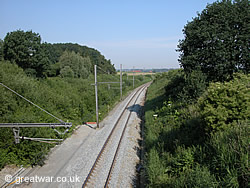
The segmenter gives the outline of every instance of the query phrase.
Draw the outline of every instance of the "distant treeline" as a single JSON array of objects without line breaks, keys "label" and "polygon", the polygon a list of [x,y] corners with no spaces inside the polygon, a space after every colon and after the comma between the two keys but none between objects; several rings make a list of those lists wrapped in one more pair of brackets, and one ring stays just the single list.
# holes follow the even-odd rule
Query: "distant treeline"
[{"label": "distant treeline", "polygon": [[78,44],[67,43],[51,44],[46,42],[44,43],[41,42],[41,36],[37,33],[31,31],[27,31],[17,30],[18,31],[8,32],[3,41],[0,38],[0,59],[4,59],[16,64],[24,70],[27,75],[38,77],[52,77],[60,75],[63,77],[82,77],[86,78],[89,74],[93,73],[93,68],[95,64],[102,68],[103,70],[112,74],[116,72],[114,67],[111,63],[111,61],[106,59],[100,52],[95,49],[86,46],[82,46]]},{"label": "distant treeline", "polygon": [[[161,69],[123,69],[124,72],[131,72],[135,71],[136,72],[151,72],[155,73],[162,72],[169,72],[167,71],[175,69],[173,68],[163,68]],[[117,69],[118,73],[120,70]]]}]

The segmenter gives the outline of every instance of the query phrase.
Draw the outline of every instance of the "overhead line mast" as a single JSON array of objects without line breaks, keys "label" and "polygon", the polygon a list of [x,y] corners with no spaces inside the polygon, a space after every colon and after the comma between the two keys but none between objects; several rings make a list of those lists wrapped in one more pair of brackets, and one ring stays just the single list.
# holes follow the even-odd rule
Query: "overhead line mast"
[{"label": "overhead line mast", "polygon": [[[99,121],[99,114],[98,99],[98,84],[107,84],[120,83],[120,100],[122,100],[122,63],[120,66],[120,82],[98,82],[97,79],[97,67],[99,66],[95,65],[94,64],[94,68],[95,84],[94,82],[95,88],[95,93],[96,109],[96,120],[97,128],[100,128]],[[100,70],[100,67],[99,68]]]},{"label": "overhead line mast", "polygon": [[97,128],[101,128],[99,126],[99,118],[98,103],[98,90],[97,83],[98,85],[97,78],[97,65],[94,65],[95,80],[95,93],[96,107],[96,118]]},{"label": "overhead line mast", "polygon": [[120,64],[120,100],[122,100],[122,64]]}]

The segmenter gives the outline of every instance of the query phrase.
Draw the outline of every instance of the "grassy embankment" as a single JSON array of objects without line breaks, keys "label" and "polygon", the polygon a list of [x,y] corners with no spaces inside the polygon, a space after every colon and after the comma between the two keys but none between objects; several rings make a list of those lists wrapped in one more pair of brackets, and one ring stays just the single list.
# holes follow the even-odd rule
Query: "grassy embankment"
[{"label": "grassy embankment", "polygon": [[[6,85],[30,100],[66,122],[72,122],[74,126],[70,130],[66,135],[58,135],[52,128],[21,128],[20,132],[20,136],[46,138],[65,138],[69,136],[76,125],[89,121],[95,121],[95,106],[94,85],[94,78],[91,74],[88,79],[76,78],[61,78],[60,76],[37,79],[33,77],[28,77],[23,70],[16,65],[3,61],[0,64],[0,82]],[[46,154],[54,144],[50,144],[24,140],[19,144],[14,144],[14,137],[11,128],[1,128],[0,135],[0,170],[7,164],[28,165],[42,164]],[[0,123],[36,123],[40,122],[47,123],[57,122],[57,120],[38,109],[0,85]],[[99,98],[100,120],[104,118],[113,106],[120,98],[119,84],[112,84],[110,89],[105,85],[99,85]],[[128,91],[133,90],[131,77],[127,80],[124,75],[123,95],[126,95]],[[119,76],[112,76],[103,74],[97,77],[99,81],[119,81]],[[144,78],[137,76],[135,82],[136,87],[150,80],[149,76]],[[60,129],[62,132],[66,129],[62,128]]]},{"label": "grassy embankment", "polygon": [[189,96],[185,96],[185,90],[188,84],[184,82],[182,70],[175,70],[167,73],[157,75],[151,86],[148,89],[145,107],[145,122],[146,168],[147,183],[147,187],[249,187],[249,168],[248,164],[249,138],[249,131],[250,81],[250,75],[238,74],[234,75],[234,79],[228,82],[220,83],[210,83],[201,96],[196,99],[191,100]]}]

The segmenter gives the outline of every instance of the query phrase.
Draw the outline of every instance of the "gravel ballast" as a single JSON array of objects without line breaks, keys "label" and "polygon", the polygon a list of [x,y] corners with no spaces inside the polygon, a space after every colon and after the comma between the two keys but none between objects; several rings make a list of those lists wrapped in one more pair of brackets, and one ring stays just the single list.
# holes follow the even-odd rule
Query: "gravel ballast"
[{"label": "gravel ballast", "polygon": [[[81,187],[93,164],[112,128],[122,111],[123,107],[126,105],[133,93],[133,91],[127,98],[118,104],[100,124],[101,128],[96,130],[86,126],[80,126],[71,137],[67,139],[60,145],[55,148],[48,157],[47,161],[45,161],[45,165],[41,167],[36,167],[32,169],[27,169],[31,172],[24,172],[31,178],[36,176],[39,177],[53,177],[53,182],[32,182],[14,186],[19,187],[40,187],[38,188],[47,187]],[[122,144],[110,183],[110,187],[133,187],[136,183],[136,167],[139,162],[138,150],[139,146],[138,140],[140,139],[140,118],[137,116],[142,106],[141,101],[143,101],[145,94],[145,89],[138,99],[137,104],[129,107],[126,113],[132,112],[131,119],[129,122]],[[99,176],[96,176],[98,180],[94,187],[104,187],[99,183],[106,180],[106,171],[109,171],[110,162],[105,161],[100,164],[104,167],[102,171],[98,172]],[[118,138],[122,131],[118,131],[116,137],[117,139],[113,140],[109,147],[109,152],[107,152],[108,158],[112,158],[116,148]],[[58,177],[60,181],[65,180],[65,182],[57,182]]]}]

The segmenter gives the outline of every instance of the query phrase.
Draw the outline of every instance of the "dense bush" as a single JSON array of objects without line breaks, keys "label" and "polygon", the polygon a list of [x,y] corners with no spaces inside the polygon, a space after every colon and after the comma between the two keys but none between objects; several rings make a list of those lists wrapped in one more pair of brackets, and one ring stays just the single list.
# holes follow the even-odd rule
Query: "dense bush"
[{"label": "dense bush", "polygon": [[222,83],[217,82],[215,83],[211,83],[204,96],[199,99],[199,103],[202,117],[206,123],[206,130],[210,131],[215,130],[225,129],[226,128],[233,123],[235,123],[240,120],[245,120],[250,119],[250,75],[236,74],[234,79],[228,82]]},{"label": "dense bush", "polygon": [[206,143],[204,148],[207,156],[204,156],[203,161],[202,161],[205,165],[209,167],[210,171],[216,176],[221,187],[249,187],[249,138],[250,134],[249,121],[241,122],[235,123],[225,131],[219,131],[212,135],[210,139]]},{"label": "dense bush", "polygon": [[190,103],[194,101],[203,94],[207,86],[206,77],[200,70],[195,70],[188,74],[185,74],[183,70],[180,69],[178,70],[171,71],[166,75],[169,81],[169,82],[165,87],[165,94],[169,101],[170,100],[177,100],[180,102],[190,102]]},{"label": "dense bush", "polygon": [[[249,88],[249,75],[236,74],[234,79],[228,82],[222,83],[212,83],[201,97],[196,100],[197,96],[185,100],[181,100],[183,89],[189,87],[187,84],[183,84],[180,80],[186,80],[185,75],[180,71],[175,70],[162,75],[158,75],[148,90],[145,108],[145,122],[146,170],[148,187],[248,187],[248,180],[249,176],[248,169],[248,153],[249,121],[244,121],[249,119]],[[225,119],[220,119],[220,122],[226,124],[226,129],[219,128],[214,130],[212,134],[208,134],[206,127],[216,126],[215,122],[211,123],[206,119],[207,105],[212,113],[208,115],[217,117],[217,113],[225,116]],[[225,106],[223,112],[216,108],[221,105]],[[236,115],[230,112],[235,111]]]},{"label": "dense bush", "polygon": [[[71,122],[75,125],[83,124],[83,122],[91,121],[95,121],[95,102],[94,87],[90,85],[94,83],[94,78],[92,74],[86,79],[78,78],[60,77],[54,77],[38,80],[33,77],[28,77],[23,69],[12,63],[4,61],[0,61],[0,82],[6,85],[57,117],[65,121]],[[6,164],[37,164],[41,161],[43,161],[45,155],[53,145],[24,140],[19,144],[14,144],[13,131],[9,128],[1,128],[0,133],[0,169]],[[57,120],[48,115],[5,88],[0,85],[0,122],[3,123],[37,123],[41,122],[50,123],[57,122]],[[120,90],[116,89],[113,89],[113,85],[108,89],[107,85],[100,85],[99,92],[100,119],[104,118],[107,113],[120,98]],[[47,128],[21,128],[20,135],[28,137],[53,138],[65,138],[71,134],[69,133],[63,136],[58,135],[53,129]],[[113,75],[102,74],[97,77],[99,81],[115,81],[119,80],[119,76]],[[131,78],[129,78],[130,86],[124,84],[123,93],[125,96],[127,92],[132,89]],[[144,82],[136,80],[135,84],[136,87]],[[64,128],[60,129],[63,133],[64,129]],[[115,87],[119,87],[118,83]],[[149,80],[144,80],[145,82]]]}]

